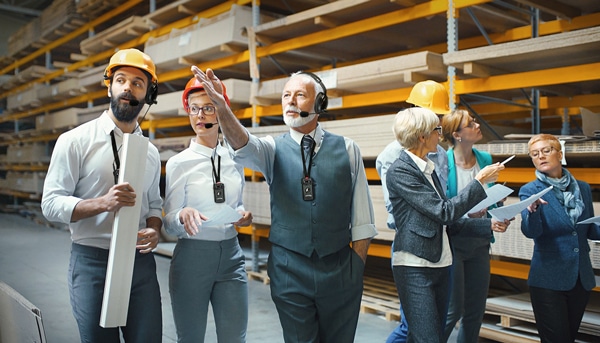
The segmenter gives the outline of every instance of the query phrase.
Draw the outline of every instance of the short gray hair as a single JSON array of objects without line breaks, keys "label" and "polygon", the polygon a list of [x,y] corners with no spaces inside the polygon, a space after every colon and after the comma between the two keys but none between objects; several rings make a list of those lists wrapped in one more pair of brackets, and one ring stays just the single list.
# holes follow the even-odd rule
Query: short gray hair
[{"label": "short gray hair", "polygon": [[406,149],[412,149],[418,147],[419,137],[422,136],[429,137],[439,124],[439,118],[435,113],[427,109],[419,107],[412,107],[399,111],[394,118],[393,132],[399,143]]}]

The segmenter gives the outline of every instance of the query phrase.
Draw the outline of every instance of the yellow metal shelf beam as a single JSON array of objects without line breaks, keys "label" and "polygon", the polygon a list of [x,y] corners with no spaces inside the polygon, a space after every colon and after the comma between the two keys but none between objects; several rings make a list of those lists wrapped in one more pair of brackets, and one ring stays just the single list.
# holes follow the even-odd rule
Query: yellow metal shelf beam
[{"label": "yellow metal shelf beam", "polygon": [[[46,45],[25,57],[0,70],[0,75],[3,75],[10,71],[15,69],[54,49],[74,39],[119,14],[124,12],[143,1],[141,0],[130,0],[125,3],[86,24],[56,40]],[[0,95],[1,98],[5,95]],[[57,75],[63,74],[61,73]]]},{"label": "yellow metal shelf beam", "polygon": [[[444,1],[431,1],[431,2],[415,6],[416,8],[405,9],[369,19],[381,20],[380,26],[373,27],[373,23],[360,21],[315,34],[312,40],[304,36],[301,40],[295,38],[274,44],[277,50],[281,49],[285,51],[339,38],[367,31],[379,27],[383,27],[415,19],[409,15],[415,14],[428,16],[440,13],[441,9],[445,9]],[[209,16],[224,10],[233,3],[243,4],[250,1],[229,1],[220,7],[199,13],[196,17],[187,18],[146,34],[137,39],[121,45],[120,48],[138,45],[146,41],[149,37],[167,34],[173,28],[179,28],[191,25],[200,16]],[[540,25],[540,34],[549,34],[587,27],[596,25],[600,17],[600,12],[590,15],[576,18],[569,22],[558,20]],[[406,96],[395,94],[396,90],[366,94],[363,99],[358,95],[343,97],[344,103],[343,108],[366,106],[370,103],[374,104],[391,103],[405,100]],[[217,69],[249,61],[249,51],[244,52],[223,58],[198,64],[203,69],[209,68]],[[531,34],[531,26],[526,26],[508,31],[502,34],[490,35],[495,43],[529,38]],[[0,118],[0,122],[28,117],[64,106],[62,102],[21,113],[18,113]],[[163,82],[189,77],[190,72],[188,67],[160,74],[159,79]],[[257,117],[281,114],[278,104],[273,106],[256,107]],[[74,64],[68,68],[74,70],[91,62],[108,58],[113,52],[110,50],[83,61]],[[477,37],[459,41],[463,48],[485,44],[483,38]],[[271,46],[257,48],[257,55],[262,57],[274,52]],[[239,119],[252,119],[252,108],[237,112]],[[457,4],[457,8],[467,7],[488,1],[464,1]],[[104,94],[95,93],[87,98],[83,101],[91,100],[104,96]],[[334,32],[330,30],[340,30],[341,27],[348,29],[347,33]],[[431,46],[419,50],[435,50],[435,46]],[[368,29],[360,28],[363,24],[369,24]],[[479,92],[488,91],[484,87]],[[521,88],[518,84],[512,88]],[[365,105],[361,105],[361,102],[366,100]],[[441,43],[440,48],[447,46]],[[395,16],[399,18],[389,18]],[[298,45],[300,40],[302,45]]]}]

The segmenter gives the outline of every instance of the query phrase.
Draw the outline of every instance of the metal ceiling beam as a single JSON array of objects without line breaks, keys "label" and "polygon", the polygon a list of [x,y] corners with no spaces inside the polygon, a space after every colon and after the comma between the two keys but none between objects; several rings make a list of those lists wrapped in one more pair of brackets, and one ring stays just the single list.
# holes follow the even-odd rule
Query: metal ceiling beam
[{"label": "metal ceiling beam", "polygon": [[42,12],[42,11],[24,7],[8,5],[4,4],[0,4],[0,11],[4,11],[22,14],[37,17],[41,16]]},{"label": "metal ceiling beam", "polygon": [[555,16],[562,19],[567,20],[577,17],[581,15],[581,11],[577,8],[563,3],[558,1],[552,0],[515,0],[515,1],[524,5],[533,7],[537,8],[541,11]]}]

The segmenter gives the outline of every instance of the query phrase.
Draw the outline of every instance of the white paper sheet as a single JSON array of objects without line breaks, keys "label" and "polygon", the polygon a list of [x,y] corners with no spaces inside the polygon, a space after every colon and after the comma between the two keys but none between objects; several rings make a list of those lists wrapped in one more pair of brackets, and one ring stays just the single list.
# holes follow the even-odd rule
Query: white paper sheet
[{"label": "white paper sheet", "polygon": [[213,226],[218,226],[237,222],[242,216],[238,211],[227,205],[222,205],[219,212],[213,215],[207,220],[202,222],[202,225]]},{"label": "white paper sheet", "polygon": [[531,196],[527,199],[515,204],[508,205],[490,210],[489,212],[494,219],[500,221],[507,219],[509,220],[513,218],[523,210],[527,208],[527,207],[545,194],[553,188],[550,185],[549,187],[538,193]]},{"label": "white paper sheet", "polygon": [[576,224],[583,224],[596,223],[600,223],[600,216],[596,216],[596,217],[589,218],[585,220],[579,222]]},{"label": "white paper sheet", "polygon": [[468,213],[473,213],[478,212],[500,201],[505,198],[512,193],[514,193],[512,189],[501,184],[496,184],[491,187],[486,189],[487,198],[483,200],[478,204],[471,209]]}]

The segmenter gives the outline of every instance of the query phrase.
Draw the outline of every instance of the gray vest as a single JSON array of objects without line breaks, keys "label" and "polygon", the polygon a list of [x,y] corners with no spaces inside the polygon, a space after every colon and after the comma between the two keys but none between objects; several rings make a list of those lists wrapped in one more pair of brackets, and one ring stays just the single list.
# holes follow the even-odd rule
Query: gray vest
[{"label": "gray vest", "polygon": [[320,258],[336,252],[351,242],[350,227],[353,185],[349,160],[343,137],[325,132],[322,145],[313,158],[311,171],[314,187],[314,201],[304,201],[302,195],[301,181],[304,176],[299,146],[287,133],[275,139],[276,148],[272,182],[269,187],[271,196],[271,224],[269,240],[275,244],[309,257],[315,250]]}]

